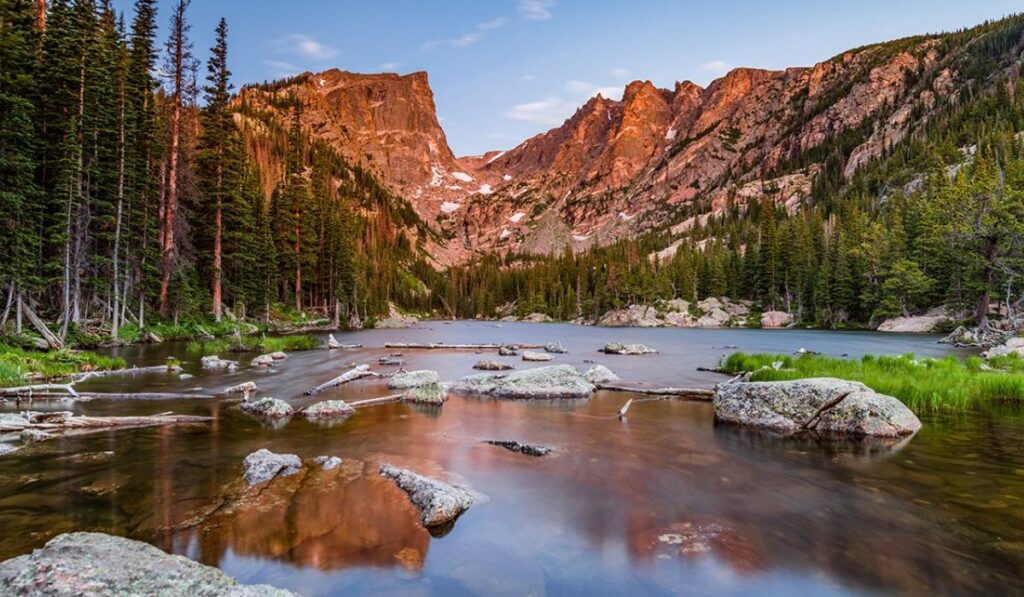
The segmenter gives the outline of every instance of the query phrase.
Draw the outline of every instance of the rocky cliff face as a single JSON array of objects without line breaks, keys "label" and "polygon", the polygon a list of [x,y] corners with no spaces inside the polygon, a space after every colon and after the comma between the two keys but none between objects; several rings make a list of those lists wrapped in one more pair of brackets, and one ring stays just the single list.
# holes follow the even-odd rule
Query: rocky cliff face
[{"label": "rocky cliff face", "polygon": [[828,153],[841,152],[843,173],[847,178],[924,124],[937,109],[957,103],[959,91],[970,82],[962,67],[965,44],[946,43],[941,37],[924,37],[860,48],[811,67],[772,71],[739,67],[704,88],[689,82],[678,82],[673,89],[659,89],[647,80],[630,83],[619,102],[596,95],[559,127],[536,136],[507,151],[462,158],[453,156],[438,121],[426,75],[359,75],[335,70],[301,76],[279,88],[246,88],[243,100],[274,111],[274,98],[293,93],[303,104],[302,121],[308,132],[333,145],[343,156],[372,170],[388,186],[411,202],[421,218],[440,235],[432,250],[440,265],[457,263],[478,252],[521,250],[547,252],[570,246],[579,249],[652,230],[670,229],[673,236],[685,235],[690,227],[731,204],[742,205],[769,197],[794,210],[809,196],[813,179]]}]

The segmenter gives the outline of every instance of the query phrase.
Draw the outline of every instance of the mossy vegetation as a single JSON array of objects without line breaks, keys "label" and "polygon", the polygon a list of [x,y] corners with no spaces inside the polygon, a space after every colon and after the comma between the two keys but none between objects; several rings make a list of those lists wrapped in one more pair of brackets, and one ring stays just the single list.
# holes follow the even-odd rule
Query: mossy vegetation
[{"label": "mossy vegetation", "polygon": [[206,340],[194,340],[188,343],[186,349],[190,354],[209,355],[233,352],[258,352],[263,353],[281,351],[287,352],[314,349],[320,347],[321,343],[315,336],[307,335],[275,336],[248,336],[234,335],[236,336]]},{"label": "mossy vegetation", "polygon": [[912,354],[897,356],[879,356],[867,355],[858,360],[836,358],[810,354],[798,356],[774,354],[756,354],[734,353],[724,360],[722,368],[729,373],[752,372],[752,381],[779,381],[818,377],[831,377],[861,382],[878,392],[896,397],[913,410],[942,410],[959,411],[970,410],[995,401],[1024,401],[1024,360],[1014,354],[985,361],[976,356],[963,360],[952,357],[939,359],[917,358]]},{"label": "mossy vegetation", "polygon": [[0,344],[0,386],[4,387],[17,386],[34,381],[57,380],[78,373],[105,370],[117,370],[125,367],[125,362],[122,358],[105,356],[85,351],[65,350],[46,352],[26,349],[6,344]]}]

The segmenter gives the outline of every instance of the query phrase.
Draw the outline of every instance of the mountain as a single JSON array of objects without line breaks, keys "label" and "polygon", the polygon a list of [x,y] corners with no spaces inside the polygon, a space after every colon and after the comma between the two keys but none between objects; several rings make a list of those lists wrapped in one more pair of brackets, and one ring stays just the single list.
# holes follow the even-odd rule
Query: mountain
[{"label": "mountain", "polygon": [[816,65],[775,71],[739,67],[704,88],[686,80],[662,90],[646,80],[628,84],[620,101],[594,96],[563,124],[505,151],[461,158],[453,155],[438,120],[426,73],[363,75],[334,70],[307,74],[270,86],[251,86],[242,91],[239,101],[277,112],[283,123],[288,116],[279,98],[293,96],[302,104],[302,125],[308,134],[325,141],[348,159],[372,171],[392,191],[408,200],[424,223],[437,234],[428,250],[440,266],[459,264],[480,253],[520,251],[546,253],[569,247],[580,250],[650,231],[668,230],[677,237],[730,205],[741,206],[770,196],[793,212],[810,197],[817,174],[828,167],[846,180],[960,101],[962,93],[998,75],[1019,70],[1019,39],[1013,40],[1014,50],[991,56],[984,51],[993,36],[1020,35],[1019,28],[1006,28],[1006,21],[953,34],[920,36],[854,49]]}]

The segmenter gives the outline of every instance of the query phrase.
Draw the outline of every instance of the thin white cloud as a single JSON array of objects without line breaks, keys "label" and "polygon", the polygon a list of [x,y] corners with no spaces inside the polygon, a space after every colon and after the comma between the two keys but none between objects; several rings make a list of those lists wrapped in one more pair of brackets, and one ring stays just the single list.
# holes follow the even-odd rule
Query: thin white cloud
[{"label": "thin white cloud", "polygon": [[338,55],[338,51],[334,48],[320,42],[307,35],[301,34],[290,34],[278,39],[274,43],[280,52],[298,55],[309,59],[318,60],[324,60],[332,58]]},{"label": "thin white cloud", "polygon": [[621,67],[614,67],[609,70],[609,75],[616,78],[620,79],[628,77],[631,73],[631,70]]},{"label": "thin white cloud", "polygon": [[481,40],[486,32],[495,30],[505,26],[508,22],[508,18],[500,17],[485,22],[477,23],[474,30],[467,32],[455,37],[442,40],[429,41],[423,44],[421,49],[424,51],[429,51],[441,46],[445,46],[453,48],[466,48],[476,43]]},{"label": "thin white cloud", "polygon": [[519,77],[520,82],[528,82],[533,81],[537,79],[537,76],[532,74],[524,74]]},{"label": "thin white cloud", "polygon": [[263,63],[271,69],[271,75],[278,77],[290,77],[302,72],[300,68],[288,62],[282,61],[267,60]]},{"label": "thin white cloud", "polygon": [[518,8],[523,17],[529,20],[547,20],[553,17],[551,10],[555,4],[553,0],[520,0]]},{"label": "thin white cloud", "polygon": [[732,65],[722,60],[715,59],[704,63],[700,65],[700,68],[705,71],[715,74],[724,74],[732,68]]},{"label": "thin white cloud", "polygon": [[379,67],[382,71],[389,72],[393,72],[397,71],[401,64],[397,62],[386,62],[379,65]]},{"label": "thin white cloud", "polygon": [[613,99],[621,97],[622,93],[622,88],[615,86],[598,86],[585,81],[575,80],[570,80],[565,83],[565,90],[574,96],[580,98],[588,99],[599,94],[606,98]]},{"label": "thin white cloud", "polygon": [[556,97],[550,97],[539,100],[518,104],[514,106],[504,113],[505,117],[510,119],[552,126],[560,125],[570,115],[575,111],[578,105]]}]

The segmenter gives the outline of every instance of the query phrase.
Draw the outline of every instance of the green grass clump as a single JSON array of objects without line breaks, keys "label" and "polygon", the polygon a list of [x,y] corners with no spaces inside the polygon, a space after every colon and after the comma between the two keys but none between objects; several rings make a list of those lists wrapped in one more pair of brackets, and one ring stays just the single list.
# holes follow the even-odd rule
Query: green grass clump
[{"label": "green grass clump", "polygon": [[1024,401],[1024,360],[1014,354],[985,361],[977,357],[971,357],[963,361],[950,357],[939,359],[918,359],[912,354],[897,356],[880,356],[866,355],[859,360],[835,358],[809,354],[796,357],[788,355],[734,353],[725,359],[721,367],[729,373],[753,372],[752,381],[781,381],[817,377],[831,377],[861,382],[878,392],[895,397],[911,408],[917,410],[968,410],[989,401]]},{"label": "green grass clump", "polygon": [[65,378],[77,373],[101,370],[117,370],[125,367],[124,359],[117,357],[110,357],[84,351],[63,350],[57,351],[40,351],[27,349],[0,343],[0,386],[15,386],[23,384],[30,378],[50,380]]},{"label": "green grass clump", "polygon": [[281,351],[287,352],[313,349],[318,347],[322,344],[316,337],[308,335],[264,336],[236,336],[206,340],[194,340],[188,343],[186,347],[187,352],[194,354],[207,355],[236,352],[259,352],[263,353]]}]

